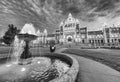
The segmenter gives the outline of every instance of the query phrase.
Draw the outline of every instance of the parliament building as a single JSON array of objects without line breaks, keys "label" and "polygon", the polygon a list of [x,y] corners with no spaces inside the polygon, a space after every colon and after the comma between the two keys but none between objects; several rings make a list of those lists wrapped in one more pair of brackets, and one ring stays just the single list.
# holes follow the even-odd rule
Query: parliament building
[{"label": "parliament building", "polygon": [[120,44],[120,26],[108,26],[106,25],[102,28],[104,29],[93,31],[89,31],[88,32],[87,27],[83,27],[80,25],[80,21],[76,18],[73,17],[72,14],[69,14],[67,18],[62,21],[59,26],[59,29],[56,30],[56,42],[59,43],[76,43],[89,44],[97,46],[102,46],[106,45],[115,46],[119,46]]},{"label": "parliament building", "polygon": [[[67,18],[68,19],[66,19],[61,22],[58,30],[56,30],[56,37],[59,41],[61,44],[61,42],[64,43],[79,42],[77,43],[81,42],[85,42],[87,30],[85,26],[85,28],[80,28],[80,21],[72,16],[72,14],[70,13]],[[80,29],[82,31],[80,32]],[[79,34],[81,33],[82,33],[83,34]]]}]

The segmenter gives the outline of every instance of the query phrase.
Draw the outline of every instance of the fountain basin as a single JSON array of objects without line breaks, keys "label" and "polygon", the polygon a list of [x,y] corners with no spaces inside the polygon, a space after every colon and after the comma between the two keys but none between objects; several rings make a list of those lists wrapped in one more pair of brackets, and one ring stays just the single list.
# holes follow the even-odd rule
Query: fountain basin
[{"label": "fountain basin", "polygon": [[37,37],[38,36],[34,36],[36,35],[25,33],[27,34],[19,34],[17,35],[19,39],[27,41],[35,40]]},{"label": "fountain basin", "polygon": [[0,82],[7,82],[5,81],[10,82],[74,82],[76,78],[78,72],[79,66],[77,60],[72,57],[66,54],[60,54],[56,53],[52,54],[48,53],[44,53],[46,54],[40,56],[39,54],[34,54],[34,56],[32,60],[32,63],[30,64],[23,65],[15,64],[12,62],[5,64],[0,66]]}]

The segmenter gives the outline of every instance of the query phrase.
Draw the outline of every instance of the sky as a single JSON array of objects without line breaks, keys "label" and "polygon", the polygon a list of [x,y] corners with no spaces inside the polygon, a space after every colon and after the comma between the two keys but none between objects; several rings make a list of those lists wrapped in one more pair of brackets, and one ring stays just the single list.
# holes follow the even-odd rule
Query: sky
[{"label": "sky", "polygon": [[60,27],[59,26],[59,25],[62,20],[66,18],[69,13],[71,13],[73,16],[74,17],[79,19],[80,21],[81,27],[87,26],[88,28],[88,30],[95,30],[102,29],[104,25],[112,26],[113,24],[115,25],[119,25],[120,23],[120,0],[0,0],[0,35],[1,35],[5,32],[8,27],[8,24],[13,24],[17,27],[21,29],[25,24],[26,23],[33,23],[36,28],[37,29],[44,30],[45,28],[47,29],[49,33],[51,33]]}]

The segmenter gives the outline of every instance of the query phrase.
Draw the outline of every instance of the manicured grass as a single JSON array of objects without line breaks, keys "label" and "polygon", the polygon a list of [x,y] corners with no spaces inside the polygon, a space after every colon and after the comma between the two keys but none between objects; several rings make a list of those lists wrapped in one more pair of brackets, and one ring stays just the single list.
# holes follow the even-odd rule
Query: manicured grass
[{"label": "manicured grass", "polygon": [[12,53],[12,49],[14,48],[11,47],[0,47],[0,54],[5,54]]},{"label": "manicured grass", "polygon": [[88,49],[89,50],[85,49],[81,50],[83,49],[68,49],[62,52],[64,53],[75,54],[75,55],[84,57],[97,61],[107,65],[111,67],[112,68],[113,68],[118,71],[120,71],[120,51],[113,50],[113,51],[106,50],[102,51],[104,50],[98,51],[97,50],[97,49],[90,50]]},{"label": "manicured grass", "polygon": [[0,58],[2,58],[10,56],[13,51],[13,48],[11,47],[0,47]]},{"label": "manicured grass", "polygon": [[[0,47],[0,58],[6,57],[11,55],[13,52],[13,47]],[[40,54],[39,55],[44,53],[48,53],[49,52],[49,48],[43,48],[39,47],[41,48],[30,48],[30,53],[31,51],[32,55],[36,54]]]}]

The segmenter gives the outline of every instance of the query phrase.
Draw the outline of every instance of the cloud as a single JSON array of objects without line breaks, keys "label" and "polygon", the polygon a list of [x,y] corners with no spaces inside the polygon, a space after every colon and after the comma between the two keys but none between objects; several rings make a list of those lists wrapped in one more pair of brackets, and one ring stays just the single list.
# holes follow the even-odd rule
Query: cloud
[{"label": "cloud", "polygon": [[[0,0],[0,14],[6,15],[6,18],[1,22],[6,22],[6,20],[8,25],[8,20],[11,20],[10,23],[14,23],[17,25],[21,25],[17,27],[21,27],[26,23],[32,23],[36,26],[34,27],[43,28],[49,27],[47,28],[52,31],[54,30],[52,29],[58,28],[60,22],[67,17],[68,13],[72,13],[74,17],[75,17],[82,21],[83,26],[86,25],[92,29],[92,26],[97,28],[97,25],[101,26],[100,25],[103,23],[107,21],[107,22],[112,21],[115,23],[116,20],[117,22],[120,15],[120,0]],[[11,14],[12,16],[13,17],[9,17]],[[8,16],[7,18],[7,15],[10,15]],[[111,22],[110,24],[112,24]],[[18,21],[15,21],[16,20]]]},{"label": "cloud", "polygon": [[51,3],[54,2],[54,7],[56,10],[60,10],[62,11],[62,15],[67,15],[68,13],[72,13],[74,15],[79,17],[77,18],[79,18],[84,21],[90,21],[88,22],[93,21],[95,21],[97,17],[105,17],[111,15],[111,19],[113,17],[115,17],[119,15],[119,10],[115,10],[118,9],[120,9],[120,7],[117,5],[116,4],[120,3],[120,1],[118,0],[62,0],[54,1],[56,0],[51,0]]}]

